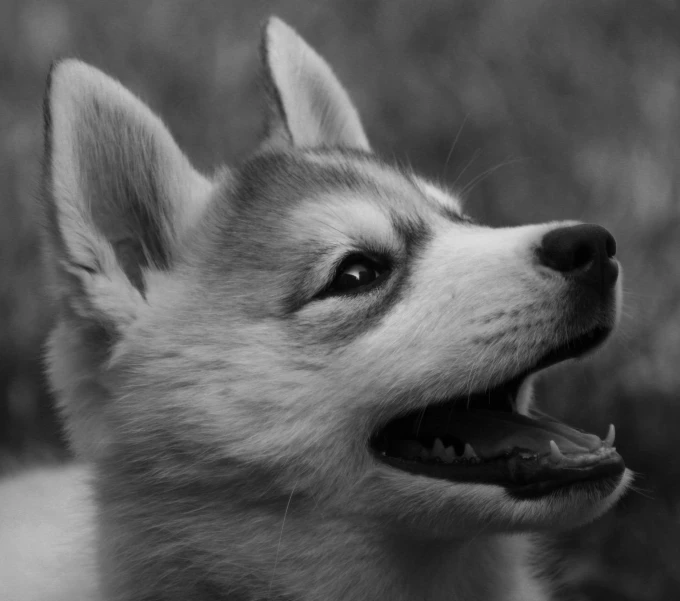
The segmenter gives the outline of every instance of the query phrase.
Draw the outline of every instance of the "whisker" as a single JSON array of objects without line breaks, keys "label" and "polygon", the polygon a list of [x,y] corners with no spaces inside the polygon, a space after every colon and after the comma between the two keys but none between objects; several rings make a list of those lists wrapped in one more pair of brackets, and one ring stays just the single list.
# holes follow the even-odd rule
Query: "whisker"
[{"label": "whisker", "polygon": [[426,409],[426,407],[424,407],[421,411],[419,418],[418,423],[416,430],[416,438],[419,434],[420,430]]},{"label": "whisker", "polygon": [[275,562],[267,594],[267,598],[270,599],[272,586],[276,571],[278,563],[280,548],[287,515],[290,505],[297,483],[296,482],[291,491],[286,507],[284,514],[278,543],[275,558]]},{"label": "whisker", "polygon": [[473,154],[472,158],[468,161],[456,178],[452,183],[452,187],[455,187],[456,184],[465,172],[474,162],[481,154],[482,151],[479,147]]},{"label": "whisker", "polygon": [[462,122],[454,139],[450,149],[447,155],[442,171],[442,175],[443,175],[450,160],[459,138],[467,121],[469,117],[470,113],[466,113]]},{"label": "whisker", "polygon": [[477,185],[500,168],[526,160],[526,158],[516,158],[504,161],[499,164],[484,171],[473,178],[469,183],[465,185],[459,193],[462,196],[468,193]]}]

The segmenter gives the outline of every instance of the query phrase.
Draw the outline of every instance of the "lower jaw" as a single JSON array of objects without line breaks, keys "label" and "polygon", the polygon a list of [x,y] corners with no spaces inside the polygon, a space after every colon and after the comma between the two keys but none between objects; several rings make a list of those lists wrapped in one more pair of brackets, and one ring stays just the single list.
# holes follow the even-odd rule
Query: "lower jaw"
[{"label": "lower jaw", "polygon": [[381,456],[378,461],[402,472],[414,475],[452,483],[489,485],[502,487],[513,497],[519,499],[531,499],[580,486],[584,487],[593,486],[615,489],[624,474],[625,466],[621,457],[612,447],[604,447],[590,457],[565,457],[562,465],[556,466],[549,457],[539,457],[525,458],[521,452],[473,466],[415,462],[397,458]]},{"label": "lower jaw", "polygon": [[[626,464],[613,446],[615,433],[612,427],[604,441],[597,436],[576,430],[547,416],[517,414],[517,396],[527,377],[546,366],[579,355],[601,344],[610,332],[610,328],[600,327],[548,354],[531,368],[490,390],[428,406],[393,419],[374,435],[370,442],[376,460],[394,469],[414,475],[456,483],[484,484],[501,487],[515,498],[534,498],[579,487],[597,487],[614,490],[623,477]],[[399,443],[420,443],[423,461],[411,460],[411,448],[404,452]],[[461,445],[465,447],[463,455],[459,454]],[[433,457],[440,463],[427,460]]]}]

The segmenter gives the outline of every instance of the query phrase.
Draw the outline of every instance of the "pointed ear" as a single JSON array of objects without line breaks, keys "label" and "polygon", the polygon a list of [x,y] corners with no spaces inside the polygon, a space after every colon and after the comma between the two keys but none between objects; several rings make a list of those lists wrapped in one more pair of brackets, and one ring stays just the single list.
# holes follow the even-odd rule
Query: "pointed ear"
[{"label": "pointed ear", "polygon": [[44,164],[44,200],[48,221],[49,259],[60,299],[65,301],[76,314],[116,330],[133,320],[141,303],[145,302],[148,270],[167,270],[172,264],[182,235],[198,218],[210,187],[209,182],[192,168],[161,121],[138,99],[121,85],[96,69],[74,60],[67,60],[52,66],[45,101],[46,154]]},{"label": "pointed ear", "polygon": [[95,69],[77,61],[69,60],[56,64],[50,73],[45,101],[45,151],[43,181],[43,200],[46,217],[46,256],[49,280],[53,283],[60,308],[59,319],[48,343],[48,373],[59,405],[64,414],[73,447],[80,456],[93,459],[108,445],[110,430],[106,420],[106,406],[110,399],[104,377],[115,343],[144,308],[156,274],[173,268],[185,233],[199,220],[213,185],[192,168],[159,118],[120,84]]},{"label": "pointed ear", "polygon": [[370,151],[370,146],[357,112],[347,93],[327,63],[292,29],[278,18],[271,17],[265,28],[262,43],[262,58],[269,101],[268,124],[268,142],[272,145],[292,145],[298,147],[336,146]]}]

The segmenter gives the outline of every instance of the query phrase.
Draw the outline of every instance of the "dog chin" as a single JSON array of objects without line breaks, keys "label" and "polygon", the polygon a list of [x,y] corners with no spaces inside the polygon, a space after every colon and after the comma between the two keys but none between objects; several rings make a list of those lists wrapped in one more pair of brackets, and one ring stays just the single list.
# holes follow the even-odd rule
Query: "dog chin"
[{"label": "dog chin", "polygon": [[556,489],[542,496],[529,498],[518,498],[502,486],[472,483],[454,483],[409,476],[380,467],[373,485],[365,489],[366,495],[362,499],[354,498],[361,504],[360,513],[377,516],[383,521],[393,522],[398,530],[417,536],[439,539],[462,538],[484,532],[490,534],[565,530],[581,526],[596,519],[612,507],[626,491],[633,479],[632,473],[627,469],[618,476],[599,481],[582,482]]}]

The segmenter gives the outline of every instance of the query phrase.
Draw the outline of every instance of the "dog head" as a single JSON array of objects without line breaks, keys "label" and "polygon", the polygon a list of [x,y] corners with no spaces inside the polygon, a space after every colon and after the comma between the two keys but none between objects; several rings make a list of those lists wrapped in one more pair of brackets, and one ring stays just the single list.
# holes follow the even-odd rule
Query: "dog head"
[{"label": "dog head", "polygon": [[630,479],[612,441],[579,432],[530,410],[530,378],[545,366],[585,353],[601,343],[615,327],[620,286],[613,237],[601,227],[568,222],[494,229],[470,221],[453,193],[411,172],[388,165],[373,153],[353,104],[327,64],[284,23],[272,18],[265,30],[263,60],[268,97],[267,134],[258,152],[238,168],[207,177],[193,169],[160,120],[141,101],[103,73],[74,60],[54,66],[46,99],[45,205],[48,222],[47,249],[61,316],[50,340],[49,369],[77,453],[101,466],[102,479],[116,471],[120,487],[131,481],[178,492],[203,486],[248,503],[286,501],[292,494],[318,511],[371,518],[444,537],[481,529],[516,530],[575,525],[599,515],[619,497]]}]

